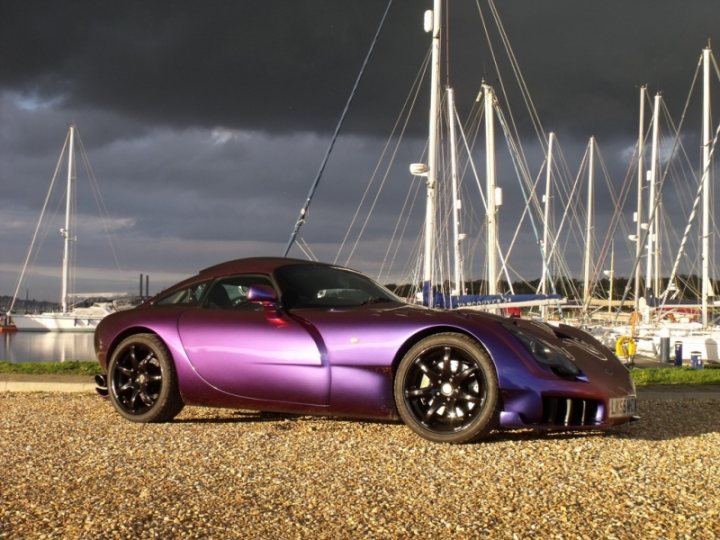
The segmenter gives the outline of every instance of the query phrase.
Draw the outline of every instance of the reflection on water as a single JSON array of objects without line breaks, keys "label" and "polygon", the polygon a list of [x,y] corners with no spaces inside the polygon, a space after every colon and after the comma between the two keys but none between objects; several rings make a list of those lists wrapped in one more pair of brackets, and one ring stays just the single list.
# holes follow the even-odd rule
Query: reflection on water
[{"label": "reflection on water", "polygon": [[95,361],[93,346],[93,333],[25,332],[18,332],[9,334],[0,334],[0,360],[11,362],[61,362],[74,360],[81,361]]}]

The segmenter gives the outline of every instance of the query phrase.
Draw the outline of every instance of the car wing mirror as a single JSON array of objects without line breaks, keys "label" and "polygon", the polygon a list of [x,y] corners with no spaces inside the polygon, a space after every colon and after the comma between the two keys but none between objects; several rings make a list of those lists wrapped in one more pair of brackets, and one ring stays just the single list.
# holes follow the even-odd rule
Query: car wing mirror
[{"label": "car wing mirror", "polygon": [[278,311],[278,297],[275,290],[271,286],[259,284],[250,287],[248,293],[248,302],[261,306],[267,320],[271,324],[278,327],[284,327],[287,323]]},{"label": "car wing mirror", "polygon": [[276,305],[278,301],[277,295],[274,289],[268,285],[258,284],[250,287],[248,293],[248,301],[252,303],[267,305]]}]

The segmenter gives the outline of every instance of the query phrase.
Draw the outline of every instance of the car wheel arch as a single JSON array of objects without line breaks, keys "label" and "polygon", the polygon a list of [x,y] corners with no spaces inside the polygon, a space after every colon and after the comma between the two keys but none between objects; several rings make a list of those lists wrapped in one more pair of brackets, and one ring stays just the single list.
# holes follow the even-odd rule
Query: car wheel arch
[{"label": "car wheel arch", "polygon": [[497,377],[498,373],[498,368],[490,351],[484,343],[473,334],[461,328],[450,326],[442,326],[438,327],[433,327],[425,329],[415,334],[405,341],[401,347],[397,351],[392,363],[392,373],[394,377],[397,372],[398,367],[401,360],[412,347],[425,338],[435,335],[449,333],[463,335],[471,339],[483,349],[490,359],[494,367]]},{"label": "car wheel arch", "polygon": [[115,336],[113,340],[107,348],[106,357],[106,369],[110,360],[110,359],[119,345],[127,338],[134,335],[143,334],[149,334],[158,338],[169,351],[167,344],[157,332],[145,327],[133,327],[127,329]]}]

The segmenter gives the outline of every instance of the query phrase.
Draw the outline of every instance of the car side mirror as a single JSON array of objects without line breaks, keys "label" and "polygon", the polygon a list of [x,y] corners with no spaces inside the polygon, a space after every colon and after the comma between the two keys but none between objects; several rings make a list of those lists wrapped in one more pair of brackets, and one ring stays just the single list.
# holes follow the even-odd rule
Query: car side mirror
[{"label": "car side mirror", "polygon": [[274,289],[268,285],[258,284],[250,287],[248,293],[248,302],[266,305],[275,305],[278,301],[277,295]]}]

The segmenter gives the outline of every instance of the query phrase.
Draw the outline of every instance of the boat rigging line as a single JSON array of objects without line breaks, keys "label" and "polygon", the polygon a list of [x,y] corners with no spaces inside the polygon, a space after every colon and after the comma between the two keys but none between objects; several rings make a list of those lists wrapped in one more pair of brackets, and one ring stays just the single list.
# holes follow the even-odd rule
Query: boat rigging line
[{"label": "boat rigging line", "polygon": [[12,313],[26,272],[29,265],[30,260],[34,253],[34,248],[43,220],[46,211],[50,200],[53,189],[63,162],[62,157],[65,153],[67,148],[70,136],[69,131],[64,142],[50,183],[50,187],[47,193],[41,210],[40,217],[36,225],[28,252],[21,271],[12,299],[11,303],[7,311],[8,314]]},{"label": "boat rigging line", "polygon": [[373,52],[380,33],[384,25],[387,15],[392,4],[392,0],[388,0],[388,2],[373,39],[354,84],[349,97],[342,112],[334,133],[316,176],[311,186],[305,203],[301,209],[283,256],[286,257],[295,242],[300,229],[304,223],[312,200],[341,129],[350,106],[356,93],[359,83],[362,78],[370,58]]},{"label": "boat rigging line", "polygon": [[[370,194],[370,189],[374,184],[382,164],[389,152],[389,163],[393,163],[396,157],[417,101],[423,80],[430,62],[430,48],[425,57],[402,107],[366,187],[341,243],[333,263],[337,264],[341,254],[358,219],[361,210]],[[343,264],[349,266],[352,257],[369,222],[380,195],[390,174],[390,166],[388,166],[383,175],[376,193],[355,240]],[[390,152],[390,143],[399,131],[397,141]],[[396,227],[389,245],[388,250],[393,243],[398,225]],[[402,210],[400,216],[405,215]]]}]

